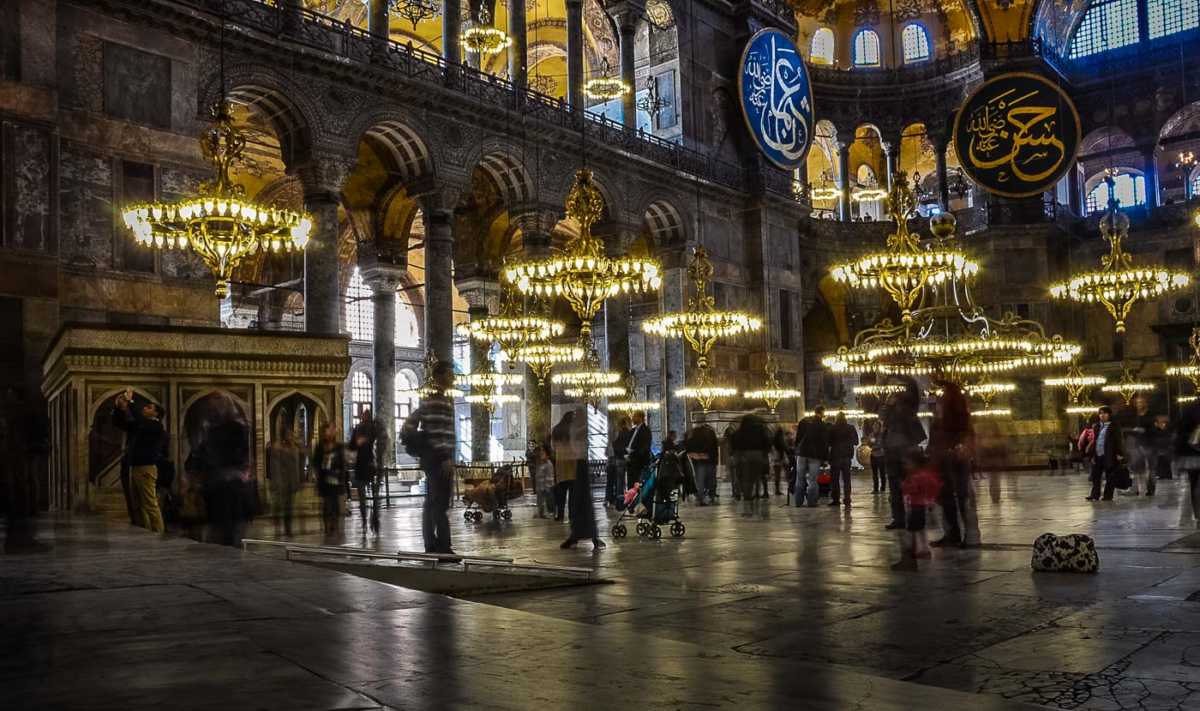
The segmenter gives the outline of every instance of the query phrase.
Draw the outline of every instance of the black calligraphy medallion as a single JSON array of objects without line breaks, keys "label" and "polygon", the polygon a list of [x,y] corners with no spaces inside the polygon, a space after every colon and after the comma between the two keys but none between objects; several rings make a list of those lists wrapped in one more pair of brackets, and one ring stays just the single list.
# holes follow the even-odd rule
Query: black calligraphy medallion
[{"label": "black calligraphy medallion", "polygon": [[1051,189],[1073,164],[1081,139],[1080,119],[1072,101],[1059,87],[1038,74],[1016,72],[994,77],[975,90],[962,106],[956,116],[953,135],[955,149],[962,168],[974,182],[989,192],[1006,197],[1028,197]]}]

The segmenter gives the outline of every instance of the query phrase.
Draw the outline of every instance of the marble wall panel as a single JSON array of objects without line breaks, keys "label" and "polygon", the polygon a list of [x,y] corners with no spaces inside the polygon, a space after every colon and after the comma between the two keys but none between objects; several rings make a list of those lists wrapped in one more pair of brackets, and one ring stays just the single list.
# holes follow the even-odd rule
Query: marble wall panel
[{"label": "marble wall panel", "polygon": [[105,113],[115,118],[125,119],[140,124],[169,130],[171,124],[171,62],[169,58],[112,42],[105,42],[103,46],[103,97]]},{"label": "marble wall panel", "polygon": [[[169,250],[162,254],[161,263],[163,275],[167,277],[194,279],[210,279],[210,272],[199,257],[192,251]],[[196,193],[200,182],[207,177],[195,172],[165,166],[160,169],[159,177],[160,183],[160,193],[163,200],[176,200]]]},{"label": "marble wall panel", "polygon": [[52,141],[50,135],[42,129],[10,123],[5,132],[8,142],[8,164],[5,169],[12,172],[11,193],[4,208],[8,215],[5,245],[14,248],[49,252],[53,253],[56,248],[51,222]]},{"label": "marble wall panel", "polygon": [[61,249],[63,261],[73,264],[87,265],[105,269],[111,268],[113,259],[114,206],[113,201],[112,163],[109,158],[70,147],[64,146],[61,157],[59,186]]}]

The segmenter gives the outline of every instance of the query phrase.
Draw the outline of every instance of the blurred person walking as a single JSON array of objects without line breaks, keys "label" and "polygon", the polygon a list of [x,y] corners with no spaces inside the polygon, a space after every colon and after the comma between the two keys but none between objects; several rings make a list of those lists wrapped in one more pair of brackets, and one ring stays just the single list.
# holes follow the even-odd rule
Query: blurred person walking
[{"label": "blurred person walking", "polygon": [[976,497],[971,476],[971,452],[974,436],[967,399],[959,384],[936,378],[933,383],[942,390],[936,401],[934,418],[930,430],[930,450],[932,467],[941,475],[940,505],[943,519],[943,537],[931,543],[933,547],[950,546],[977,547],[980,543],[979,538]]},{"label": "blurred person walking", "polygon": [[871,471],[873,484],[872,493],[887,492],[887,479],[885,461],[885,450],[883,444],[883,433],[884,427],[882,419],[877,418],[867,423],[864,443],[870,448],[869,467]]},{"label": "blurred person walking", "polygon": [[575,461],[570,458],[572,448],[571,435],[576,412],[569,409],[551,431],[551,441],[554,453],[555,486],[554,490],[555,508],[555,520],[560,521],[571,511],[569,499],[573,489],[577,468]]},{"label": "blurred person walking", "polygon": [[818,405],[812,414],[800,421],[797,431],[797,462],[794,493],[794,505],[799,506],[803,503],[816,508],[820,490],[817,480],[822,464],[829,461],[830,453],[830,424],[824,421],[824,406]]},{"label": "blurred person walking", "polygon": [[609,458],[606,469],[607,477],[605,495],[605,506],[615,506],[622,497],[627,483],[626,471],[628,466],[627,457],[633,432],[631,418],[622,415],[617,422],[617,431],[610,442],[608,454]]},{"label": "blurred person walking", "polygon": [[291,426],[285,426],[276,439],[271,442],[267,450],[267,476],[273,501],[275,530],[278,536],[281,526],[285,536],[289,537],[293,535],[293,517],[296,497],[301,488],[304,474],[304,457],[295,439]]},{"label": "blurred person walking", "polygon": [[653,435],[646,421],[646,412],[638,411],[633,414],[633,427],[628,448],[626,479],[626,489],[632,488],[634,484],[642,480],[645,468],[650,465],[652,458]]},{"label": "blurred person walking", "polygon": [[692,429],[684,442],[684,448],[692,462],[697,482],[697,496],[700,507],[713,503],[716,492],[716,470],[719,453],[719,442],[714,429],[706,423],[701,423]]},{"label": "blurred person walking", "polygon": [[208,540],[226,546],[239,546],[245,525],[253,518],[255,506],[254,490],[250,483],[250,458],[249,427],[239,420],[226,420],[215,425],[209,430],[202,460],[205,471],[203,493],[209,526]]},{"label": "blurred person walking", "polygon": [[1175,468],[1181,475],[1186,474],[1188,482],[1192,513],[1196,526],[1200,529],[1200,400],[1187,405],[1181,413],[1175,430],[1174,441]]},{"label": "blurred person walking", "polygon": [[[767,426],[757,415],[748,414],[742,417],[736,430],[731,437],[731,448],[736,459],[744,516],[752,516],[755,510],[754,491],[759,481],[764,479],[768,470],[768,451],[771,447],[771,438]],[[764,510],[769,502],[764,499]]]},{"label": "blurred person walking", "polygon": [[859,439],[857,429],[848,422],[844,413],[839,412],[830,430],[830,465],[832,478],[831,499],[830,507],[836,507],[841,503],[847,508],[851,507],[851,464]]},{"label": "blurred person walking", "polygon": [[[1112,420],[1112,409],[1106,405],[1098,408],[1098,422],[1092,426],[1092,435],[1087,443],[1085,455],[1093,457],[1091,472],[1091,492],[1087,498],[1088,501],[1104,500],[1112,501],[1120,466],[1125,462],[1127,456],[1124,447],[1124,440],[1120,425]],[[1101,495],[1101,483],[1102,479],[1104,483],[1103,497]]]},{"label": "blurred person walking", "polygon": [[419,438],[420,464],[426,478],[426,495],[422,510],[422,533],[426,552],[452,554],[450,526],[447,511],[450,505],[453,478],[455,474],[454,458],[457,445],[453,401],[444,393],[453,385],[454,373],[451,362],[441,361],[433,367],[432,376],[435,392],[423,399],[420,406],[409,415],[402,428],[407,438]]},{"label": "blurred person walking", "polygon": [[927,437],[916,414],[919,400],[919,389],[915,381],[910,378],[904,378],[904,391],[890,395],[881,417],[884,427],[882,438],[885,451],[885,465],[889,488],[889,500],[892,520],[885,528],[891,530],[904,528],[906,519],[904,494],[900,486],[906,475],[905,462],[911,459],[911,455]]},{"label": "blurred person walking", "polygon": [[340,499],[344,490],[345,470],[345,458],[344,447],[336,438],[336,429],[334,423],[327,423],[321,430],[319,439],[313,450],[312,459],[312,468],[316,475],[317,491],[322,503],[321,514],[324,534],[328,537],[334,536],[338,531],[341,523],[340,510]]},{"label": "blurred person walking", "polygon": [[355,453],[353,476],[354,487],[357,491],[359,507],[362,519],[362,532],[365,537],[369,525],[372,532],[378,532],[379,521],[378,480],[376,461],[376,449],[379,433],[371,411],[368,407],[360,413],[359,420],[351,434],[350,443]]},{"label": "blurred person walking", "polygon": [[566,438],[556,448],[556,462],[561,463],[564,469],[574,468],[570,498],[570,534],[559,547],[565,549],[575,547],[580,540],[591,539],[594,551],[605,548],[605,544],[599,538],[592,501],[590,479],[588,471],[588,442],[587,419],[583,411],[569,410],[555,430],[566,427]]}]

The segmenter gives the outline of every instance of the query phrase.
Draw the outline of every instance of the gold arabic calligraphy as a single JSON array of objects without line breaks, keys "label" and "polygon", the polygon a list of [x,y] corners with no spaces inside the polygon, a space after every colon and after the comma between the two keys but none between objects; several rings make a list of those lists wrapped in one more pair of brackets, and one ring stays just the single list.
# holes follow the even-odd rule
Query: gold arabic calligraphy
[{"label": "gold arabic calligraphy", "polygon": [[1013,178],[1027,184],[1035,185],[1055,174],[1066,157],[1066,148],[1057,135],[1059,108],[1055,105],[1037,105],[1040,92],[1036,89],[1016,98],[1009,98],[1019,90],[1012,88],[992,98],[971,113],[966,130],[970,137],[965,159],[977,170],[995,170],[995,181],[1005,183]]},{"label": "gold arabic calligraphy", "polygon": [[806,114],[811,111],[800,58],[793,48],[779,45],[777,36],[770,37],[770,54],[768,58],[761,50],[751,52],[744,72],[752,81],[749,101],[758,111],[759,134],[763,143],[768,149],[776,151],[788,162],[799,161],[806,153],[809,131],[809,126]]}]

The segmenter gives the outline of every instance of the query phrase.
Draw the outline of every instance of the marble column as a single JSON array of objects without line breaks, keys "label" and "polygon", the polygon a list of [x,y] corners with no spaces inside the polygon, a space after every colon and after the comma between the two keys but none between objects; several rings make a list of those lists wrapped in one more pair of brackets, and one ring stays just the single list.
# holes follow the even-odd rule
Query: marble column
[{"label": "marble column", "polygon": [[[471,462],[488,462],[490,457],[491,414],[482,404],[473,403],[470,407],[471,415]],[[480,372],[485,370],[490,353],[490,343],[473,339],[470,343],[471,372]],[[486,304],[473,304],[468,309],[469,321],[477,321],[485,318],[490,314]]]},{"label": "marble column", "polygon": [[[686,421],[688,402],[675,395],[675,391],[687,383],[687,367],[689,347],[683,339],[666,337],[663,341],[663,399],[665,403],[662,427],[663,433],[673,429],[681,433],[687,429]],[[659,254],[664,272],[659,298],[659,313],[680,312],[686,305],[689,285],[686,266],[695,245],[689,244],[682,248]]]},{"label": "marble column", "polygon": [[838,200],[838,220],[843,221],[849,221],[850,217],[849,201],[850,197],[849,154],[849,144],[838,140],[835,144],[837,152],[840,194]]},{"label": "marble column", "polygon": [[622,99],[623,112],[622,117],[624,126],[632,131],[637,129],[636,100],[636,71],[635,48],[638,21],[641,16],[631,11],[625,11],[618,19],[620,58],[620,70],[621,78],[631,90]]},{"label": "marble column", "polygon": [[584,55],[583,0],[565,0],[566,12],[567,50],[567,98],[569,106],[576,111],[581,111],[585,108],[584,85],[585,81],[584,72]]},{"label": "marble column", "polygon": [[386,42],[389,36],[389,0],[369,0],[368,11],[368,31],[377,41],[378,46],[386,48]]},{"label": "marble column", "polygon": [[518,92],[522,91],[527,88],[528,68],[528,46],[527,35],[526,6],[524,0],[510,0],[508,4],[509,34],[512,39],[512,44],[509,50],[509,78]]},{"label": "marble column", "polygon": [[442,7],[442,55],[445,60],[453,64],[461,63],[460,37],[462,29],[461,5],[460,0],[443,0]]},{"label": "marble column", "polygon": [[339,233],[338,207],[341,188],[354,163],[354,158],[332,155],[314,155],[297,168],[307,209],[313,216],[314,226],[304,253],[304,303],[306,332],[318,334],[339,334],[343,302],[339,281],[339,268],[337,248]]},{"label": "marble column", "polygon": [[452,285],[453,259],[452,211],[444,208],[426,208],[425,262],[425,289],[426,327],[425,342],[427,347],[439,361],[453,362],[453,330],[454,322]]},{"label": "marble column", "polygon": [[376,422],[384,425],[386,437],[380,439],[379,463],[383,466],[390,466],[395,462],[394,441],[397,425],[395,417],[396,339],[395,329],[397,302],[397,292],[407,271],[400,266],[381,259],[372,253],[364,258],[360,257],[359,264],[364,281],[371,288],[374,318],[373,367],[374,396],[373,401],[373,412]]},{"label": "marble column", "polygon": [[942,209],[946,211],[950,210],[949,186],[948,171],[946,159],[946,154],[948,147],[948,143],[943,140],[935,140],[934,142],[939,198]]}]

